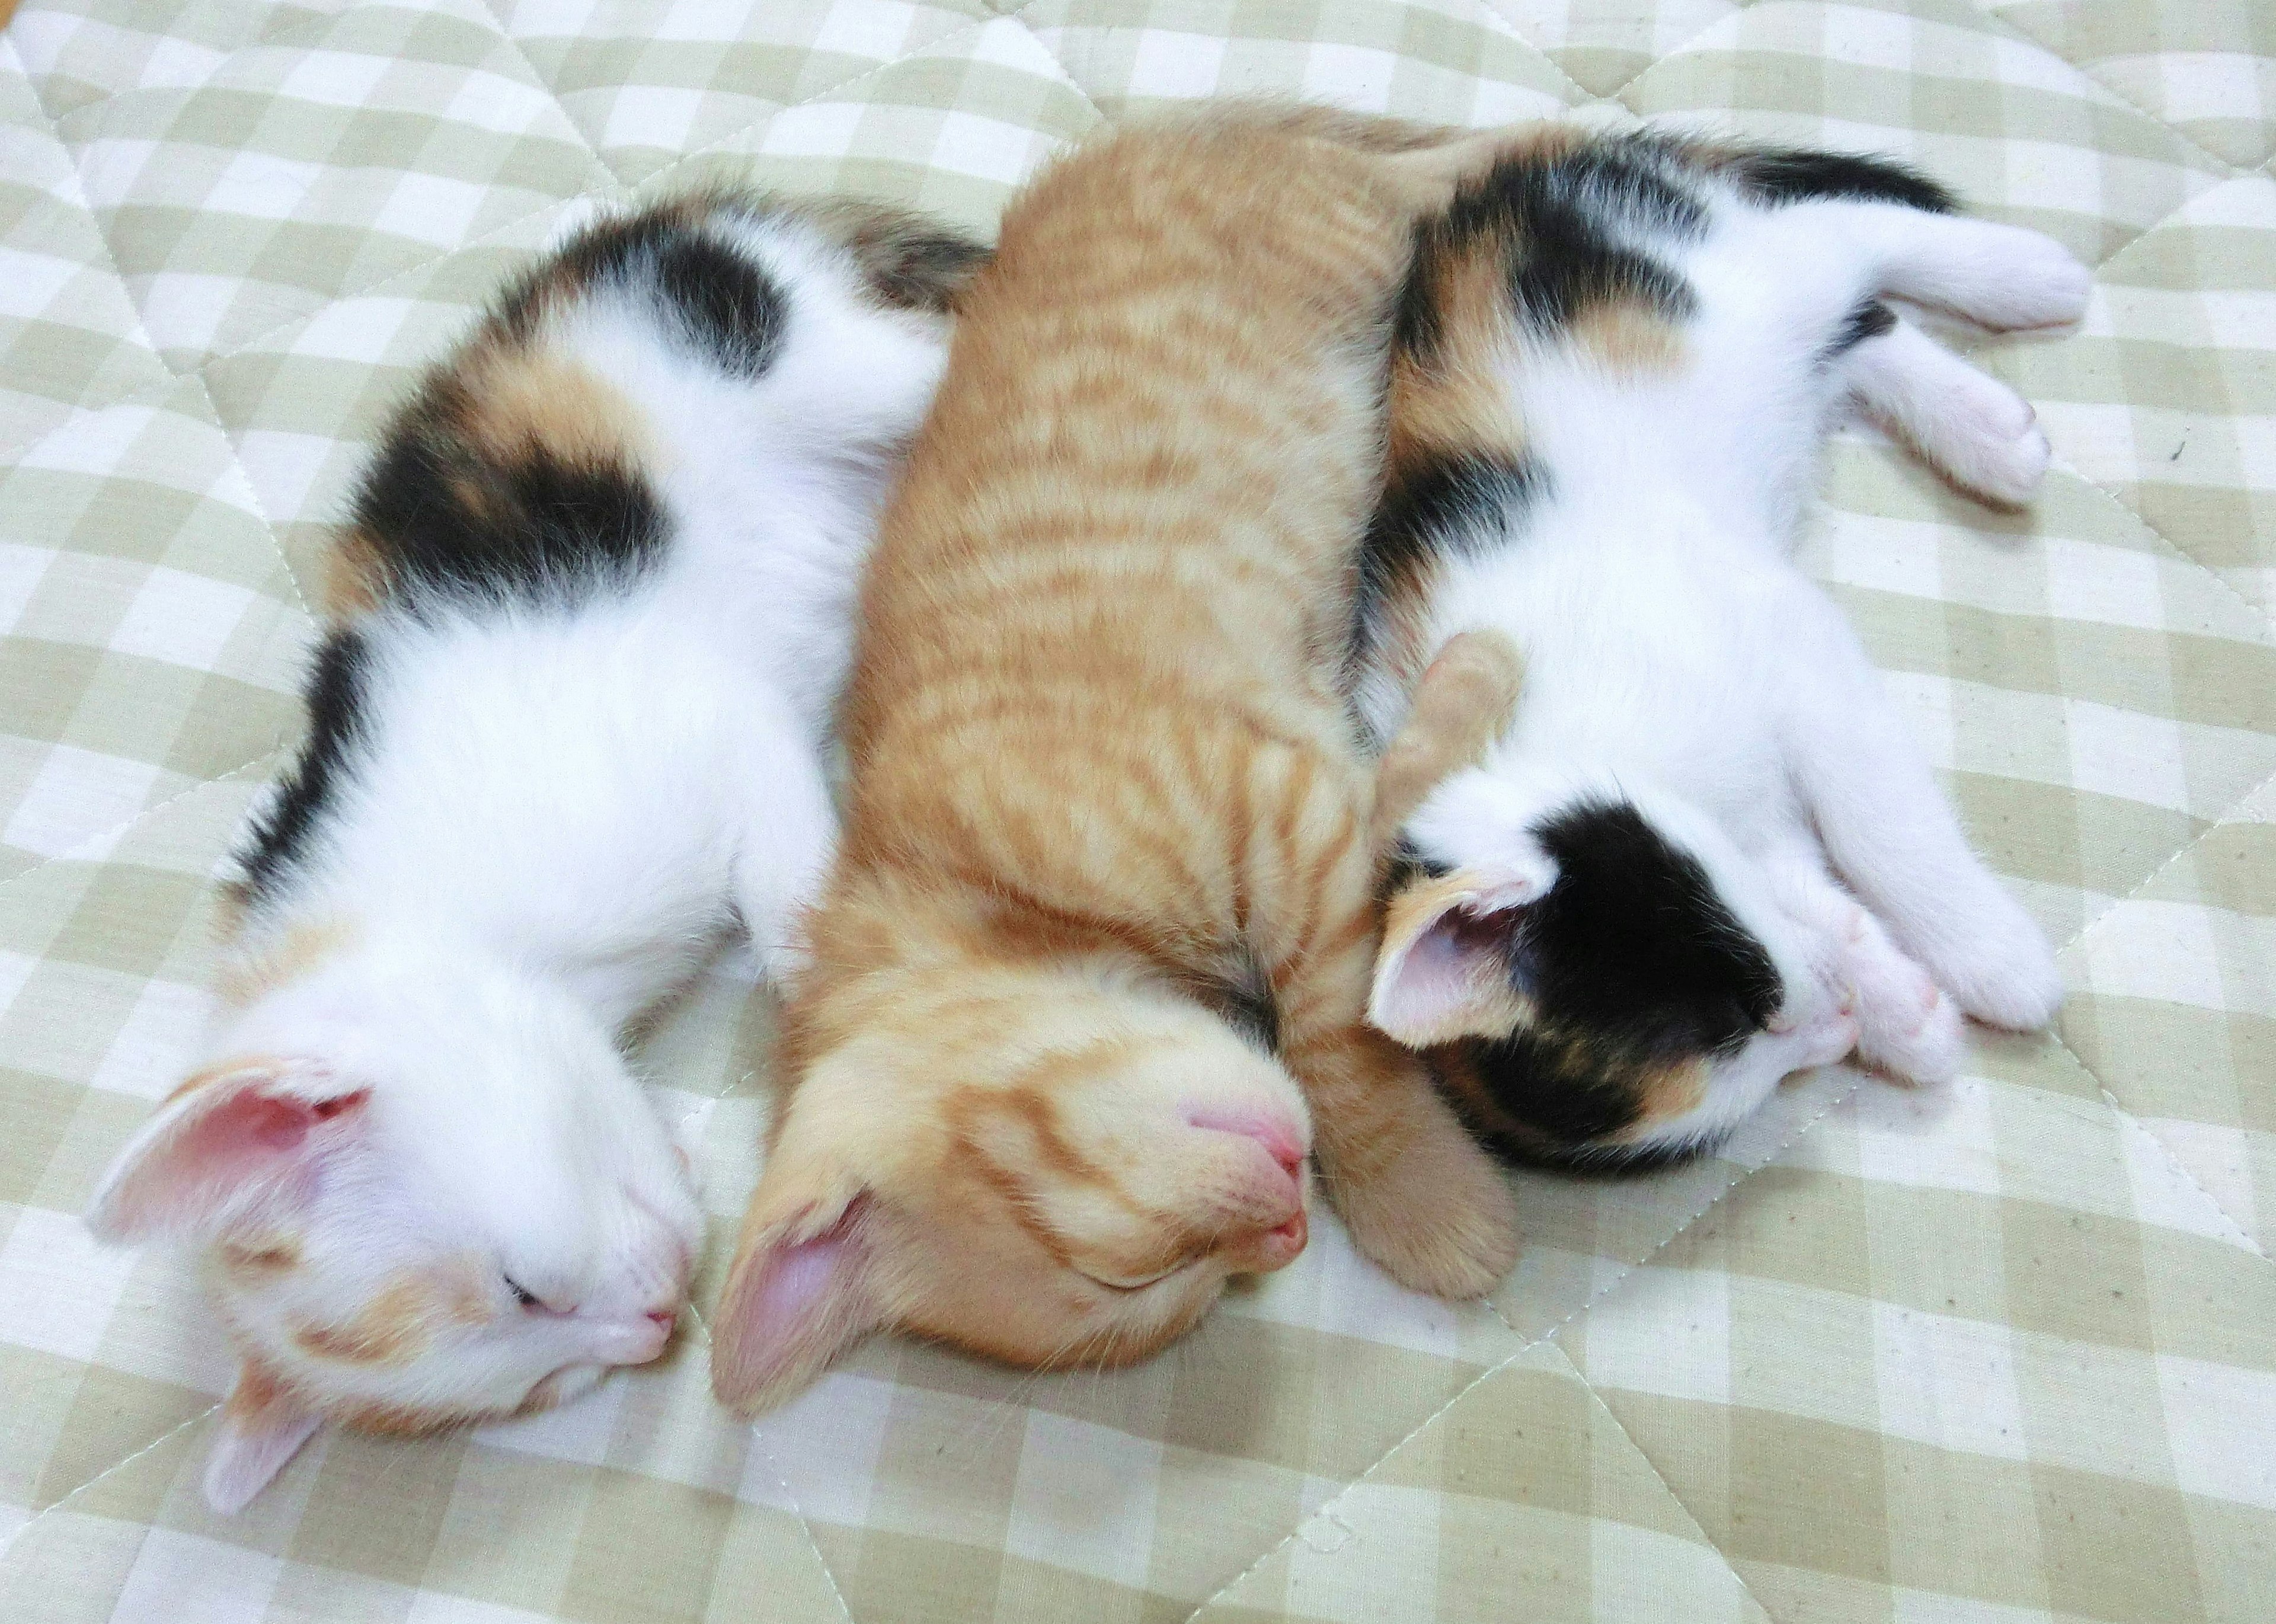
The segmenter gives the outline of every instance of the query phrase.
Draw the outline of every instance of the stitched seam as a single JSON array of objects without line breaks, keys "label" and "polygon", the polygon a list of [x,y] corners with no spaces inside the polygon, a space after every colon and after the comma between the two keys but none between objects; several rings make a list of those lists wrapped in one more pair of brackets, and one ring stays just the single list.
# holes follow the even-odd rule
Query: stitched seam
[{"label": "stitched seam", "polygon": [[119,839],[142,823],[191,797],[226,783],[281,755],[285,747],[277,745],[248,761],[214,778],[200,780],[137,814],[110,830],[87,837],[65,852],[49,856],[0,884],[0,892],[10,891],[57,863],[94,861],[88,854],[106,843]]},{"label": "stitched seam", "polygon": [[786,113],[837,95],[861,81],[985,27],[985,19],[946,32],[919,48],[792,102],[787,103],[701,148],[691,149],[634,188],[629,187],[602,163],[596,162],[602,185],[548,201],[462,243],[367,284],[327,293],[315,308],[293,315],[222,351],[207,355],[191,371],[201,374],[216,363],[247,354],[282,333],[307,323],[320,311],[351,300],[375,296],[471,249],[496,242],[547,213],[588,199],[616,196],[650,186],[690,162],[708,156]]},{"label": "stitched seam", "polygon": [[1193,1624],[1210,1608],[1298,1537],[1303,1529],[1322,1517],[1330,1516],[1354,1489],[1372,1477],[1388,1461],[1480,1385],[1517,1362],[1527,1350],[1522,1347],[1483,1370],[1323,1504],[1205,1598],[1187,1615],[1184,1624]]},{"label": "stitched seam", "polygon": [[[1714,1192],[1677,1227],[1651,1246],[1642,1256],[1623,1265],[1614,1278],[1540,1334],[1524,1342],[1524,1352],[1554,1338],[1564,1328],[1624,1286],[1640,1270],[1693,1227],[1723,1200],[1762,1170],[1779,1162],[1790,1150],[1838,1107],[1847,1102],[1867,1080],[1862,1073],[1853,1073],[1853,1081],[1794,1128],[1758,1165],[1743,1170]],[[1502,1314],[1498,1307],[1488,1299],[1488,1306],[1512,1332],[1521,1336]]]},{"label": "stitched seam", "polygon": [[[755,1422],[745,1423],[752,1444],[781,1489],[803,1536],[823,1575],[846,1624],[855,1624],[836,1575],[820,1549],[810,1523],[794,1491],[765,1441],[760,1424]],[[714,1340],[708,1323],[691,1301],[687,1310],[702,1334],[707,1352]],[[724,1098],[727,1089],[723,1088],[717,1098]],[[747,1073],[738,1082],[753,1074]]]},{"label": "stitched seam", "polygon": [[216,1412],[222,1407],[218,1401],[171,1428],[159,1437],[108,1467],[28,1518],[0,1549],[0,1566],[4,1566],[8,1557],[31,1529],[108,1477],[163,1445],[176,1436]]},{"label": "stitched seam", "polygon": [[2052,458],[2052,465],[2090,487],[2117,510],[2151,535],[2177,561],[2193,567],[2213,585],[2243,608],[2260,628],[2276,633],[2276,608],[2265,608],[2248,598],[2221,574],[2180,546],[2120,496],[2113,486],[2088,475],[2058,452]]},{"label": "stitched seam", "polygon": [[2058,959],[2071,952],[2120,908],[2134,900],[2178,863],[2202,846],[2215,830],[2225,825],[2242,808],[2276,782],[2276,772],[2272,773],[2248,790],[2123,896],[2116,899],[2083,924],[2076,933],[2055,950]]},{"label": "stitched seam", "polygon": [[2058,1031],[2048,1034],[2083,1075],[2096,1085],[2105,1103],[2117,1118],[2130,1123],[2157,1146],[2169,1167],[2206,1202],[2234,1231],[2233,1240],[2265,1263],[2273,1261],[2250,1233],[2207,1190],[2174,1150],[2172,1147],[2124,1105],[2104,1079],[2077,1052]]},{"label": "stitched seam", "polygon": [[1694,1529],[1703,1545],[1714,1552],[1735,1584],[1765,1620],[1771,1616],[1739,1572],[1730,1554],[1711,1537],[1645,1450],[1580,1369],[1561,1344],[1552,1344],[1559,1356],[1597,1407],[1643,1461],[1667,1497]]}]

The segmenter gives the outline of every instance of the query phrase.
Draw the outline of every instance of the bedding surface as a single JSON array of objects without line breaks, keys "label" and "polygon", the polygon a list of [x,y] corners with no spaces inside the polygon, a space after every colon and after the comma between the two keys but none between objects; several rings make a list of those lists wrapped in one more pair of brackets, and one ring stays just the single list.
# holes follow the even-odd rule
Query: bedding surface
[{"label": "bedding surface", "polygon": [[[33,1621],[1080,1620],[2267,1620],[2276,1605],[2276,10],[2263,0],[1056,0],[707,4],[87,0],[25,7],[0,40],[0,1620]],[[1022,176],[1098,125],[1183,97],[1275,91],[1447,122],[1657,120],[1909,156],[1996,216],[2051,231],[2098,269],[2083,333],[1985,353],[2041,409],[2058,460],[2036,512],[2001,516],[1956,497],[1885,444],[1837,442],[1805,558],[1855,621],[1986,851],[2062,947],[2072,999],[2050,1036],[1979,1037],[1961,1083],[1913,1093],[1842,1070],[1802,1079],[1716,1158],[1640,1180],[1517,1174],[1529,1241],[1518,1271],[1490,1301],[1449,1307],[1393,1288],[1324,1220],[1299,1264],[1226,1302],[1188,1343],[1135,1370],[1024,1378],[908,1342],[876,1342],[787,1409],[744,1426],[710,1402],[700,1324],[664,1359],[550,1416],[411,1446],[326,1433],[239,1517],[209,1514],[195,1481],[229,1369],[219,1332],[171,1260],[95,1248],[74,1215],[197,1035],[224,848],[292,740],[325,530],[383,413],[505,274],[591,208],[721,175],[910,201],[985,232]],[[767,1110],[768,1006],[718,976],[662,1021],[641,1055],[661,1106],[701,1165],[717,1233],[698,1303],[714,1293]]]}]

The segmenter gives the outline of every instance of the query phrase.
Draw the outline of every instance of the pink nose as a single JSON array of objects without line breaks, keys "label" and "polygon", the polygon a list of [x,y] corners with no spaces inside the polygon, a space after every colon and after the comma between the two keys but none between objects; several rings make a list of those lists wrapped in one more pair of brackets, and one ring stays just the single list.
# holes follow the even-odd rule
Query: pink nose
[{"label": "pink nose", "polygon": [[1307,1136],[1298,1125],[1275,1113],[1260,1110],[1216,1106],[1189,1107],[1184,1116],[1190,1126],[1206,1130],[1235,1134],[1256,1140],[1284,1169],[1295,1175],[1308,1153]]}]

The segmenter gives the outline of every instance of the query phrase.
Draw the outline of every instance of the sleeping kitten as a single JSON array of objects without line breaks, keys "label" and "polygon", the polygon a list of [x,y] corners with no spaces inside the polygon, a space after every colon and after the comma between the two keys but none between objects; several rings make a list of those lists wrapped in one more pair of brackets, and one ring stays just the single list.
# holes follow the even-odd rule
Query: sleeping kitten
[{"label": "sleeping kitten", "polygon": [[[1441,138],[1336,115],[1220,113],[1210,120],[1119,134],[1063,160],[1012,207],[995,262],[969,290],[941,393],[885,522],[865,588],[844,726],[852,776],[845,842],[811,925],[813,961],[784,1018],[784,1101],[714,1328],[714,1387],[741,1407],[778,1401],[869,1330],[895,1325],[1024,1366],[1134,1360],[1191,1326],[1233,1274],[1281,1267],[1305,1244],[1307,1153],[1362,1249],[1405,1283],[1455,1297],[1485,1290],[1517,1251],[1509,1190],[1408,1055],[1362,1021],[1379,918],[1374,780],[1338,685],[1354,553],[1381,478],[1383,312],[1404,269],[1412,221],[1449,196],[1455,147],[1375,151]],[[1407,756],[1386,783],[1411,787],[1435,776]],[[1478,741],[1502,718],[1469,707]]]},{"label": "sleeping kitten", "polygon": [[330,623],[307,687],[311,731],[296,765],[246,840],[209,1057],[136,1135],[104,1179],[87,1220],[107,1240],[190,1240],[243,1361],[204,1479],[217,1508],[241,1506],[322,1420],[402,1434],[546,1408],[664,1349],[684,1300],[701,1230],[687,1171],[616,1046],[625,1023],[686,977],[739,916],[769,971],[787,963],[790,916],[826,866],[834,830],[819,744],[848,656],[850,603],[884,482],[929,398],[945,353],[946,302],[984,251],[894,213],[841,203],[799,207],[720,192],[589,227],[507,293],[396,419],[364,481],[334,560]]},{"label": "sleeping kitten", "polygon": [[1948,1079],[1964,1053],[1961,1013],[2019,1030],[2047,1022],[2061,987],[2044,937],[1974,855],[1851,629],[1788,558],[1825,426],[1848,398],[1960,485],[2003,504],[2029,496],[2050,455],[2026,403],[1938,345],[1915,323],[1913,308],[1999,331],[2067,324],[2083,310],[2087,274],[2058,244],[2032,231],[1961,218],[1940,187],[1893,163],[1815,152],[1728,149],[1646,135],[1543,134],[1514,147],[1421,234],[1394,340],[1392,486],[1369,542],[1357,650],[1366,709],[1379,732],[1397,726],[1406,677],[1463,627],[1501,628],[1524,650],[1529,681],[1514,728],[1483,766],[1447,780],[1406,827],[1415,869],[1393,899],[1369,1010],[1381,1028],[1436,1056],[1468,1118],[1508,1150],[1555,1159],[1637,1164],[1712,1145],[1794,1071],[1851,1054],[1911,1081]]}]

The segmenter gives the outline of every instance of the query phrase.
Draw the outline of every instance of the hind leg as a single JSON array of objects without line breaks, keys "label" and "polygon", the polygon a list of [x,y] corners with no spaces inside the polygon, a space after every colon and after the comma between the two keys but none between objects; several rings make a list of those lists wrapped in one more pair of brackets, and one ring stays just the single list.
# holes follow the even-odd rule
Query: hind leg
[{"label": "hind leg", "polygon": [[1926,463],[1966,491],[1999,505],[2021,505],[2036,491],[2050,459],[2050,447],[2032,407],[2015,391],[1947,350],[1910,322],[1899,320],[1891,330],[1857,344],[1840,361],[1851,395],[1865,415],[1911,447]]},{"label": "hind leg", "polygon": [[1869,290],[1939,311],[1990,331],[2012,332],[2068,326],[2083,315],[2091,282],[2089,271],[2060,243],[2038,231],[1961,216],[1933,213],[1890,203],[1820,202],[1804,207],[1826,211],[1867,258]]}]

